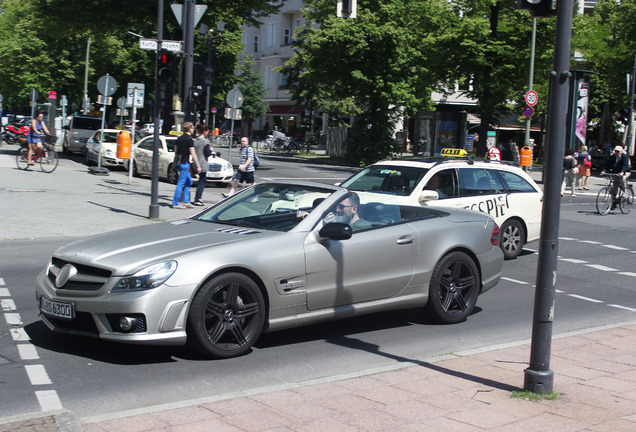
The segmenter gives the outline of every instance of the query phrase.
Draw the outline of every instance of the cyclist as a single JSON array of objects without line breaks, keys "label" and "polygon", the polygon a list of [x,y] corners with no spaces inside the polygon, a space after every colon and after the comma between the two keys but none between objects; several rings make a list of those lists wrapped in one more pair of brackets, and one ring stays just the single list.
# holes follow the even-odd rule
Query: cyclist
[{"label": "cyclist", "polygon": [[43,120],[43,116],[44,116],[42,112],[38,112],[35,118],[31,120],[31,125],[29,131],[27,135],[28,151],[27,156],[27,164],[32,166],[35,162],[32,162],[32,157],[33,151],[36,146],[38,150],[42,148],[42,143],[41,136],[45,134],[50,136],[50,133]]},{"label": "cyclist", "polygon": [[629,159],[626,153],[624,153],[622,146],[618,145],[613,148],[613,154],[609,157],[605,168],[601,173],[602,176],[607,172],[609,172],[617,175],[612,182],[612,195],[614,198],[612,205],[612,209],[614,209],[616,205],[616,199],[618,188],[619,186],[623,191],[626,186],[626,180],[630,173]]}]

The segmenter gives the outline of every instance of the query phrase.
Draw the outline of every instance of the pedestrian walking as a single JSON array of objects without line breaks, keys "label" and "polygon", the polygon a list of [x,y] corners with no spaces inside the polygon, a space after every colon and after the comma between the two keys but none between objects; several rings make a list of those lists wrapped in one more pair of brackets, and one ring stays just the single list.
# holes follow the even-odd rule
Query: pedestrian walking
[{"label": "pedestrian walking", "polygon": [[246,137],[242,137],[240,143],[241,143],[240,158],[240,163],[230,190],[228,193],[223,193],[223,197],[228,197],[234,194],[239,183],[246,183],[247,185],[251,185],[255,183],[254,174],[255,169],[254,166],[254,151],[249,144],[249,139]]},{"label": "pedestrian walking", "polygon": [[200,169],[193,205],[198,206],[203,206],[202,195],[207,183],[207,172],[209,168],[208,159],[212,154],[212,152],[208,138],[209,130],[205,124],[199,123],[196,127],[196,139],[194,139],[194,146],[196,157],[199,162],[201,170]]},{"label": "pedestrian walking", "polygon": [[[196,172],[199,173],[201,169],[194,150],[194,141],[191,135],[194,128],[193,122],[185,122],[182,127],[184,133],[176,140],[175,159],[174,165],[178,170],[178,178],[172,204],[172,208],[177,209],[193,208],[194,206],[190,201],[190,187],[192,184],[192,179],[190,171],[190,157]],[[179,203],[183,193],[183,205]]]},{"label": "pedestrian walking", "polygon": [[578,164],[577,185],[578,183],[577,190],[589,190],[587,186],[591,173],[591,169],[592,165],[590,153],[589,155],[588,150],[588,146],[583,145],[577,159]]},{"label": "pedestrian walking", "polygon": [[577,162],[573,155],[574,153],[573,149],[566,149],[566,154],[563,160],[563,178],[561,190],[561,196],[564,196],[566,186],[566,182],[569,183],[571,190],[571,196],[575,196],[575,179],[578,173]]}]

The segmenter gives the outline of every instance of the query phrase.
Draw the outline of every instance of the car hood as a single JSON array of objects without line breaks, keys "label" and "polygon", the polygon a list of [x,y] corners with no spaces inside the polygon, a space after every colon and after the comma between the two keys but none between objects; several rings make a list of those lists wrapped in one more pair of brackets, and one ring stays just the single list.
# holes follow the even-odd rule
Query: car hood
[{"label": "car hood", "polygon": [[129,274],[139,268],[159,261],[176,258],[199,250],[218,247],[227,244],[268,236],[278,235],[281,233],[204,222],[187,219],[125,229],[106,233],[72,242],[58,249],[53,255],[63,260],[110,270],[115,275]]}]

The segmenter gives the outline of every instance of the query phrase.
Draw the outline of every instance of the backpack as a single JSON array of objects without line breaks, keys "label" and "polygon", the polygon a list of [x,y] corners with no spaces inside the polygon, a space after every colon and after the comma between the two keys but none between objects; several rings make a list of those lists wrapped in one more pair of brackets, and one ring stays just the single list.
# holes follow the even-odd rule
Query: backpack
[{"label": "backpack", "polygon": [[255,150],[252,147],[253,154],[254,156],[253,165],[255,168],[260,166],[260,160]]},{"label": "backpack", "polygon": [[583,159],[583,163],[584,167],[589,168],[593,167],[592,166],[591,158],[589,154],[587,153],[586,152]]}]

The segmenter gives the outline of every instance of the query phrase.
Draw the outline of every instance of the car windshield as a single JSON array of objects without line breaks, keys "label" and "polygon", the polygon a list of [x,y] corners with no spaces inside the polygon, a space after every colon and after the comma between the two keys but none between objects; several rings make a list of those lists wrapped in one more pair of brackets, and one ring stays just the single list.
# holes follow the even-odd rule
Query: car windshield
[{"label": "car windshield", "polygon": [[301,185],[265,183],[255,186],[225,201],[194,218],[196,220],[249,228],[254,228],[285,232],[294,229],[303,219],[310,212],[334,191],[330,189]]},{"label": "car windshield", "polygon": [[73,129],[96,130],[100,129],[102,126],[102,120],[98,118],[85,118],[75,117],[73,120]]},{"label": "car windshield", "polygon": [[341,184],[341,186],[345,187],[350,190],[364,192],[375,192],[391,194],[402,196],[408,196],[428,171],[428,168],[391,165],[372,165],[367,167]]}]

